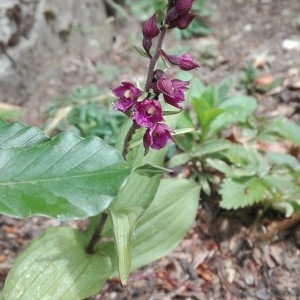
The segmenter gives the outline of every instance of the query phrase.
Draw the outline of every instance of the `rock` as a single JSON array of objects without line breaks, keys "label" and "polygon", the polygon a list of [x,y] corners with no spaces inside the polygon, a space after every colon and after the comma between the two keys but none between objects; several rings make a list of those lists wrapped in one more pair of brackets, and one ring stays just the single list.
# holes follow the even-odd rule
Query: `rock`
[{"label": "rock", "polygon": [[111,48],[111,41],[110,27],[106,20],[103,2],[96,0],[86,0],[82,1],[70,0],[66,1],[54,0],[31,0],[26,1],[14,0],[2,0],[0,4],[0,48],[0,88],[1,92],[0,101],[19,104],[29,100],[36,99],[40,105],[44,99],[45,88],[52,79],[61,81],[63,65],[70,64],[69,57],[95,62]]}]

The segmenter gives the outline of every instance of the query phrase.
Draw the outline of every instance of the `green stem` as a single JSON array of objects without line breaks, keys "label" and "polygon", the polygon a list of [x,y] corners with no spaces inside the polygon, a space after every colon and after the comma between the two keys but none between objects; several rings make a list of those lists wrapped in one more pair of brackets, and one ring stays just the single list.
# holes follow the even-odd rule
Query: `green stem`
[{"label": "green stem", "polygon": [[94,248],[96,244],[101,238],[101,234],[108,216],[107,213],[101,213],[101,215],[100,220],[98,225],[95,229],[90,241],[88,245],[85,249],[86,253],[89,254],[93,254],[94,252]]}]

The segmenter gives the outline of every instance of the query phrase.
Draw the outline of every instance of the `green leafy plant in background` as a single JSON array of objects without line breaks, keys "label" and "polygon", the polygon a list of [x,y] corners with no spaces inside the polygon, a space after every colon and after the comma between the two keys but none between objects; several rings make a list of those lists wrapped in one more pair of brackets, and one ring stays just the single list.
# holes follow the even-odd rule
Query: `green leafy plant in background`
[{"label": "green leafy plant in background", "polygon": [[[83,138],[71,131],[58,133],[51,138],[37,128],[18,123],[7,123],[0,118],[0,212],[12,217],[25,218],[35,215],[40,215],[61,220],[88,219],[88,227],[84,232],[66,227],[51,228],[35,239],[17,259],[6,279],[1,298],[7,300],[37,300],[56,299],[69,300],[84,299],[93,295],[99,291],[107,279],[119,275],[122,285],[126,285],[130,271],[164,256],[178,244],[191,226],[197,213],[200,190],[200,186],[186,179],[161,179],[161,175],[168,170],[163,167],[167,143],[174,140],[171,133],[177,121],[189,82],[169,78],[167,73],[157,68],[157,62],[160,57],[187,72],[199,66],[188,53],[181,56],[169,55],[162,50],[164,37],[171,28],[186,29],[196,16],[190,12],[193,0],[168,1],[162,25],[158,29],[155,14],[143,24],[142,54],[150,59],[146,82],[143,91],[128,81],[111,90],[118,99],[113,109],[123,112],[127,119],[119,130],[114,148],[97,136]],[[78,88],[64,98],[67,103],[57,107],[52,120],[47,124],[46,132],[54,132],[65,118],[70,125],[73,119],[80,133],[101,135],[98,126],[106,129],[99,117],[94,115],[99,98],[107,100],[107,95],[101,95],[100,91],[91,87],[87,89]],[[86,119],[92,120],[92,126],[85,129]],[[156,46],[152,50],[152,41],[158,39]]]},{"label": "green leafy plant in background", "polygon": [[[177,147],[182,151],[170,158],[169,167],[173,167],[189,163],[192,178],[199,182],[203,191],[207,194],[211,195],[211,187],[217,177],[221,182],[221,188],[219,192],[222,198],[220,205],[226,209],[235,209],[259,203],[263,204],[267,208],[271,207],[281,210],[288,216],[295,212],[299,212],[300,194],[299,176],[300,172],[299,154],[300,140],[300,127],[284,118],[268,119],[255,116],[256,102],[255,98],[241,95],[231,95],[232,79],[226,79],[218,86],[204,86],[198,79],[194,78],[192,87],[190,91],[191,103],[193,110],[186,110],[182,115],[178,123],[179,129],[187,132],[182,136],[175,136]],[[187,130],[197,127],[198,131]]]},{"label": "green leafy plant in background", "polygon": [[247,61],[244,68],[243,72],[241,74],[239,82],[237,88],[241,90],[246,90],[249,95],[251,95],[255,93],[264,93],[269,91],[279,86],[281,86],[280,85],[282,81],[280,77],[275,78],[274,79],[272,75],[260,75],[259,72],[257,65],[256,67],[253,61]]},{"label": "green leafy plant in background", "polygon": [[120,128],[126,119],[125,115],[118,112],[113,112],[111,106],[112,98],[110,94],[92,85],[84,88],[77,85],[71,92],[58,99],[56,99],[49,110],[45,131],[49,135],[55,133],[68,131],[76,133],[83,137],[97,136],[103,139],[108,144],[112,146],[115,145],[117,136]]}]

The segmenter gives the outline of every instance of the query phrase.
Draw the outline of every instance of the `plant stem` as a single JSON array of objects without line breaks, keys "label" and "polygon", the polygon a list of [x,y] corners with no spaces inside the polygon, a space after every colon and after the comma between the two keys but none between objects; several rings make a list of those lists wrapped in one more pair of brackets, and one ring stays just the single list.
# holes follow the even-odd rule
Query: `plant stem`
[{"label": "plant stem", "polygon": [[[148,70],[147,77],[144,89],[144,91],[149,92],[152,82],[156,65],[160,55],[160,51],[167,31],[168,29],[167,27],[163,25],[160,32],[155,52],[154,56],[150,59]],[[125,159],[127,154],[129,150],[129,144],[135,132],[138,127],[134,122],[129,129],[129,130],[124,140],[124,144],[122,154],[123,158]]]},{"label": "plant stem", "polygon": [[88,245],[85,249],[85,250],[87,254],[93,254],[94,252],[94,248],[96,244],[101,238],[101,233],[102,231],[108,216],[108,214],[106,213],[101,213],[100,220],[98,226],[96,227],[94,232]]},{"label": "plant stem", "polygon": [[123,148],[122,155],[125,161],[126,156],[129,151],[129,144],[135,132],[138,127],[136,124],[137,123],[133,123],[129,129],[126,135],[124,140],[124,144]]},{"label": "plant stem", "polygon": [[154,70],[158,59],[160,54],[160,50],[161,50],[164,39],[168,28],[165,26],[163,26],[160,33],[156,48],[154,56],[150,59],[150,61],[148,69],[148,73],[146,81],[144,90],[147,92],[149,91],[153,78],[154,74]]}]

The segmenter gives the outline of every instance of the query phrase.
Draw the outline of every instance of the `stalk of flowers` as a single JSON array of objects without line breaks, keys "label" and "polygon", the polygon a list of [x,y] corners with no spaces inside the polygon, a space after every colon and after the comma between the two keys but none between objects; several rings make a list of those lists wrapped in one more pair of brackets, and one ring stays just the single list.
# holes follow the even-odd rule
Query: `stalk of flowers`
[{"label": "stalk of flowers", "polygon": [[[150,148],[159,150],[165,147],[169,141],[174,141],[171,133],[171,129],[164,123],[164,118],[161,104],[162,98],[167,104],[182,110],[181,104],[185,101],[185,93],[188,89],[189,81],[184,81],[169,78],[164,71],[156,68],[157,62],[159,58],[163,59],[168,65],[173,65],[178,66],[181,70],[188,71],[198,68],[199,66],[188,53],[179,56],[167,54],[162,48],[164,38],[168,30],[175,28],[182,30],[186,29],[197,14],[190,13],[194,0],[169,0],[165,17],[161,24],[160,29],[157,25],[156,15],[151,16],[148,20],[143,23],[142,28],[143,39],[142,45],[149,60],[149,64],[146,82],[143,91],[130,82],[122,82],[120,86],[112,89],[113,94],[118,98],[113,110],[118,110],[129,116],[133,122],[132,128],[125,139],[123,155],[125,156],[128,150],[129,143],[136,128],[146,128],[143,140],[146,155]],[[157,39],[156,50],[152,51],[153,39]]]}]

